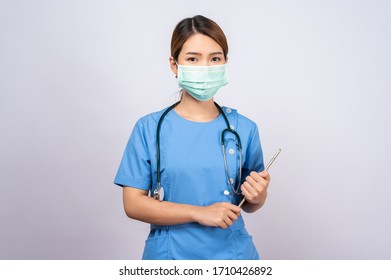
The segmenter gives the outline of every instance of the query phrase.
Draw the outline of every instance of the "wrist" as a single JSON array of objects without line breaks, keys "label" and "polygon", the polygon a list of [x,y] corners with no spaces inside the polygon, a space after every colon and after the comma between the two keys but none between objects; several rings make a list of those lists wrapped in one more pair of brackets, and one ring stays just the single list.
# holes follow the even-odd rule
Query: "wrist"
[{"label": "wrist", "polygon": [[189,217],[192,223],[193,222],[197,222],[198,224],[199,220],[199,214],[198,216],[199,208],[201,207],[197,206],[189,205],[190,208],[188,214],[189,212]]}]

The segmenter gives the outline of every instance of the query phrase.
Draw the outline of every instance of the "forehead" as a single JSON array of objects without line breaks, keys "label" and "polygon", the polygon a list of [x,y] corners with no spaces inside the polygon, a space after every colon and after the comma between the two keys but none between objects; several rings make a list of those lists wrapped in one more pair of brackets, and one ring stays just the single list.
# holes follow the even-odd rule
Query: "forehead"
[{"label": "forehead", "polygon": [[187,39],[182,48],[182,53],[192,52],[203,53],[219,52],[223,52],[222,48],[221,47],[218,43],[208,36],[201,34],[194,34]]}]

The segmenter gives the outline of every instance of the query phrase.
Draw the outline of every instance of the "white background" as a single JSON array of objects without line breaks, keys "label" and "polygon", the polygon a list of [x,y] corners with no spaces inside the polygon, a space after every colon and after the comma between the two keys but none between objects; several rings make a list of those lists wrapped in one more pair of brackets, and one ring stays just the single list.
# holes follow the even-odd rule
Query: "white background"
[{"label": "white background", "polygon": [[229,43],[229,64],[230,84],[219,91],[216,99],[220,104],[233,107],[259,125],[266,163],[279,147],[283,150],[271,169],[272,181],[266,206],[254,214],[244,214],[247,226],[263,259],[391,259],[391,219],[389,167],[391,132],[390,93],[391,5],[389,1],[303,1],[91,1],[43,1],[1,0],[0,8],[0,259],[140,259],[149,225],[126,218],[122,204],[122,189],[114,185],[113,181],[128,138],[136,120],[147,113],[159,110],[175,101],[178,86],[168,64],[171,34],[176,24],[183,18],[201,14],[214,20],[225,30]]}]

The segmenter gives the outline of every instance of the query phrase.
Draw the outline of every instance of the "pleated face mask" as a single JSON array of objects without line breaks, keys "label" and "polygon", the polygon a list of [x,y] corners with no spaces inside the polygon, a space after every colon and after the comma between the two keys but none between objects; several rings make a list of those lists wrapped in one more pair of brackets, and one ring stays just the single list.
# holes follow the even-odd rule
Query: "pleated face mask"
[{"label": "pleated face mask", "polygon": [[178,82],[179,86],[186,90],[191,96],[200,101],[206,101],[211,99],[216,93],[220,88],[228,83],[227,74],[227,68],[226,64],[222,64],[224,65],[208,66],[178,65]]}]

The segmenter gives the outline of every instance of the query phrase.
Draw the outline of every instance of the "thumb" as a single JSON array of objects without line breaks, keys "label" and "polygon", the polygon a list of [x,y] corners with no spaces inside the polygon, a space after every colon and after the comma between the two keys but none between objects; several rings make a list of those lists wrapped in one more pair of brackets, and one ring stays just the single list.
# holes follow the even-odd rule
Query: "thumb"
[{"label": "thumb", "polygon": [[268,171],[264,170],[264,171],[258,173],[261,177],[265,178],[265,179],[270,177],[270,175]]}]

